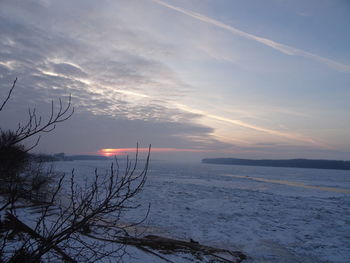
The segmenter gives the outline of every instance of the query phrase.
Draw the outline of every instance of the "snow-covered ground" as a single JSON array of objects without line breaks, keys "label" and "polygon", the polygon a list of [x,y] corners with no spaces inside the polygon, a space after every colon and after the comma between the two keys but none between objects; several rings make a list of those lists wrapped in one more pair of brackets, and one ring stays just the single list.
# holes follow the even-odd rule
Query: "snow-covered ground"
[{"label": "snow-covered ground", "polygon": [[[151,209],[148,219],[144,224],[147,228],[146,233],[187,240],[191,238],[203,244],[216,247],[242,251],[249,256],[247,263],[264,262],[278,262],[282,263],[293,262],[350,262],[350,171],[307,169],[236,166],[201,164],[170,163],[152,160],[147,181],[143,191],[139,196],[139,201],[144,204],[144,209],[132,211],[125,220],[133,220],[142,217],[149,202]],[[94,169],[108,169],[110,162],[100,161],[55,162],[56,170],[69,172],[75,167],[75,173],[80,177],[93,176]],[[125,258],[125,262],[159,262],[141,253],[135,251],[134,258]]]}]

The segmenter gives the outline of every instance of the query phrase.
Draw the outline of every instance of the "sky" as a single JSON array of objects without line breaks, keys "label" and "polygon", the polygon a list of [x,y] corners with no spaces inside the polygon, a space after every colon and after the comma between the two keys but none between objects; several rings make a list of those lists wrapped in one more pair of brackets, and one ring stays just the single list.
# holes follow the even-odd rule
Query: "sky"
[{"label": "sky", "polygon": [[19,80],[9,102],[0,114],[1,129],[14,129],[18,123],[26,121],[28,108],[35,108],[44,121],[49,117],[52,99],[57,110],[59,97],[65,104],[71,94],[75,113],[69,120],[58,124],[54,131],[44,134],[34,152],[49,153],[119,155],[133,152],[138,142],[142,153],[152,144],[152,158],[172,160],[197,161],[205,157],[270,158],[301,158],[350,160],[350,14],[350,2],[346,0],[165,0],[61,0],[0,0],[0,98],[4,99],[16,76]]}]

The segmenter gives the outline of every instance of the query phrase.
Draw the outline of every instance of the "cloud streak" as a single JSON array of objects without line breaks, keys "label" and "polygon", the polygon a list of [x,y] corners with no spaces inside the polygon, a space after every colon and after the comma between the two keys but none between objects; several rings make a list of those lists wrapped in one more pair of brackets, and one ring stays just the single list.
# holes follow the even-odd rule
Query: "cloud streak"
[{"label": "cloud streak", "polygon": [[150,0],[158,4],[201,21],[218,27],[226,30],[236,35],[249,39],[253,40],[276,50],[282,53],[293,56],[299,56],[309,58],[327,65],[341,72],[350,72],[350,65],[347,65],[306,51],[283,44],[274,41],[266,38],[257,36],[240,30],[232,26],[223,23],[219,21],[196,12],[181,8],[167,3],[160,0]]},{"label": "cloud streak", "polygon": [[212,114],[206,112],[191,108],[181,104],[176,104],[178,108],[192,113],[201,115],[206,117],[212,119],[220,121],[231,124],[237,125],[242,127],[251,129],[262,132],[268,134],[286,138],[301,142],[302,142],[318,146],[327,149],[332,149],[330,146],[311,138],[301,135],[287,132],[283,132],[276,130],[266,128],[251,124],[244,122],[240,120],[236,120]]}]

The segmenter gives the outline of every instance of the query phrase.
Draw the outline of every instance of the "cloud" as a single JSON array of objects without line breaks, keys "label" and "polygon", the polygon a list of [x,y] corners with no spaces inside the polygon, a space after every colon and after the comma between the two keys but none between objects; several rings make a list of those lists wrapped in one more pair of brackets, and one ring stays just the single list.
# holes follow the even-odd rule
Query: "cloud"
[{"label": "cloud", "polygon": [[[6,92],[15,77],[20,77],[12,101],[6,109],[9,114],[1,116],[1,125],[16,125],[18,120],[27,112],[27,107],[37,107],[39,113],[45,113],[50,107],[50,100],[60,97],[66,98],[68,94],[72,94],[76,114],[53,133],[43,139],[37,150],[45,152],[64,151],[71,153],[93,153],[102,148],[130,148],[138,141],[146,145],[150,143],[156,148],[169,149],[191,149],[199,154],[205,152],[212,154],[214,150],[223,153],[253,151],[254,149],[239,147],[216,136],[214,126],[198,121],[212,119],[256,131],[323,147],[324,145],[310,138],[292,133],[269,129],[238,120],[231,119],[191,108],[179,107],[178,101],[189,99],[188,93],[204,96],[202,91],[195,93],[192,89],[162,58],[169,55],[174,58],[182,51],[169,44],[165,44],[153,35],[120,21],[116,12],[110,5],[114,1],[95,2],[97,1],[40,1],[27,1],[22,5],[20,0],[5,1],[0,12],[0,92]],[[205,47],[202,51],[217,59],[231,61],[224,53]],[[281,51],[293,53],[288,49],[282,47]],[[38,6],[32,7],[31,2],[37,2]],[[246,37],[247,33],[234,31]],[[200,14],[195,14],[204,21]]]},{"label": "cloud", "polygon": [[213,25],[226,30],[234,34],[245,38],[250,39],[272,48],[282,53],[289,55],[306,57],[317,61],[325,64],[339,71],[344,72],[350,72],[350,66],[312,53],[290,46],[276,42],[272,40],[262,37],[251,34],[240,30],[232,26],[226,24],[214,19],[198,13],[188,10],[172,5],[160,0],[150,0],[158,4],[186,15],[209,24]]},{"label": "cloud", "polygon": [[[72,118],[49,135],[44,137],[36,150],[46,152],[64,151],[70,153],[92,153],[103,147],[131,147],[138,141],[153,145],[158,148],[171,148],[194,149],[200,151],[228,147],[228,144],[220,142],[212,136],[213,128],[197,124],[198,114],[185,111],[174,107],[171,101],[186,95],[191,87],[180,79],[170,67],[160,61],[152,54],[147,56],[141,51],[150,47],[161,50],[168,48],[154,39],[151,39],[144,33],[119,24],[96,25],[92,19],[80,24],[67,25],[72,18],[70,13],[74,13],[78,17],[87,10],[76,9],[68,10],[67,16],[60,17],[56,15],[54,24],[50,17],[53,2],[41,5],[37,8],[42,16],[33,11],[29,5],[22,6],[17,2],[6,2],[4,9],[0,11],[0,75],[1,81],[0,85],[1,95],[7,91],[15,77],[19,78],[11,102],[1,116],[1,127],[15,127],[21,119],[26,120],[27,107],[36,107],[38,114],[42,113],[43,119],[50,117],[45,114],[50,108],[51,99],[65,98],[71,93],[76,112]],[[93,12],[99,12],[98,8]]]},{"label": "cloud", "polygon": [[[96,114],[105,114],[115,116],[123,115],[134,118],[142,109],[149,110],[138,118],[147,115],[147,119],[152,118],[159,118],[160,114],[170,113],[170,110],[159,110],[152,97],[162,100],[175,99],[184,95],[190,87],[179,78],[169,67],[152,57],[146,57],[127,48],[109,45],[119,39],[131,43],[135,46],[145,46],[148,38],[136,33],[126,27],[99,29],[90,24],[89,32],[84,32],[86,27],[60,28],[65,19],[58,20],[55,30],[46,27],[46,22],[35,26],[32,18],[25,22],[20,19],[27,14],[27,10],[17,8],[14,13],[19,15],[13,18],[10,14],[0,16],[0,29],[2,37],[0,43],[0,73],[3,79],[2,86],[12,82],[17,75],[20,79],[19,83],[25,83],[27,91],[36,92],[38,100],[46,97],[51,92],[56,96],[71,93],[77,105]],[[110,32],[112,30],[114,34],[106,35],[104,31]],[[79,38],[73,37],[78,33],[83,35]],[[157,46],[157,42],[152,42],[153,47]],[[103,47],[103,52],[96,46]]]},{"label": "cloud", "polygon": [[285,132],[277,130],[271,129],[266,128],[252,124],[239,120],[229,118],[213,114],[199,110],[180,104],[176,104],[179,108],[185,110],[189,112],[198,114],[204,117],[235,125],[254,130],[268,134],[289,139],[310,144],[327,149],[334,149],[326,144],[317,140],[300,134],[296,134],[291,132]]},{"label": "cloud", "polygon": [[62,63],[52,63],[52,70],[57,73],[62,75],[69,76],[83,77],[84,78],[88,77],[88,74],[81,69],[78,65],[75,65],[71,63],[64,62]]}]

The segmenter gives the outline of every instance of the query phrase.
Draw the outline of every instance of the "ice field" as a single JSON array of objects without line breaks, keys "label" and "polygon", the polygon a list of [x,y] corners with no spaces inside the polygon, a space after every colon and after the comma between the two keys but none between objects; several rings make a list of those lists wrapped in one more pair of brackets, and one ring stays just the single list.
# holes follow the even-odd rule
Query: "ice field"
[{"label": "ice field", "polygon": [[[245,262],[340,262],[349,262],[350,256],[350,171],[288,168],[256,167],[191,163],[174,163],[152,160],[150,166],[147,182],[137,201],[144,205],[140,210],[130,212],[124,220],[132,221],[144,215],[147,205],[151,202],[151,211],[142,228],[145,233],[186,240],[192,239],[206,245],[244,252],[249,257]],[[95,167],[100,171],[109,168],[111,161],[74,161],[70,162],[56,162],[55,166],[57,170],[69,173],[74,168],[79,178],[93,176]],[[126,257],[124,262],[158,262],[157,259],[132,250],[134,257],[130,258]]]}]

